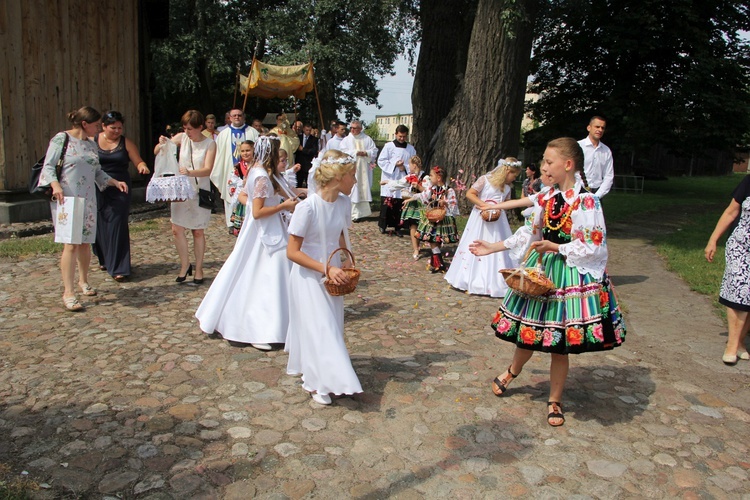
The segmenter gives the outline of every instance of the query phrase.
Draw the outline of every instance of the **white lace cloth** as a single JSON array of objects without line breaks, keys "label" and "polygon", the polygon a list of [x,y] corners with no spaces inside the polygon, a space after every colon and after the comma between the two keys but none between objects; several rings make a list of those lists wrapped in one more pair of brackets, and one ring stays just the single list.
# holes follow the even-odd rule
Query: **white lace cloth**
[{"label": "white lace cloth", "polygon": [[177,175],[168,177],[152,177],[147,187],[146,196],[146,201],[150,203],[154,203],[158,201],[182,201],[195,198],[197,194],[195,189],[186,175]]}]

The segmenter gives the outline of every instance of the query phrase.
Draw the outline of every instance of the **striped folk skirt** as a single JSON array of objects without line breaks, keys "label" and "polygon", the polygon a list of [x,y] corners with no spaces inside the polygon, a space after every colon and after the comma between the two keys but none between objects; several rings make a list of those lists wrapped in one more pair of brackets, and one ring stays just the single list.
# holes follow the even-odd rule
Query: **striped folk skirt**
[{"label": "striped folk skirt", "polygon": [[[499,339],[514,343],[521,348],[559,354],[572,354],[613,349],[624,342],[626,331],[624,320],[613,289],[606,272],[601,280],[597,281],[589,274],[581,274],[576,268],[567,265],[564,256],[557,253],[545,253],[542,262],[545,273],[556,285],[557,289],[541,297],[528,296],[513,290],[507,294],[492,321],[491,325]],[[531,251],[526,266],[534,266],[538,255],[537,251]]]}]

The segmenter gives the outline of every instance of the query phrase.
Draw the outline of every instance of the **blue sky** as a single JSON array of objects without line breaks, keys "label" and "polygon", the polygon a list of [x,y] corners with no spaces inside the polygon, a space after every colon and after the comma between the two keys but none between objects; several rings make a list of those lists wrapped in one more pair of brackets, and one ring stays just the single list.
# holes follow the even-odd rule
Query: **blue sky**
[{"label": "blue sky", "polygon": [[379,99],[380,109],[373,105],[363,106],[359,106],[362,112],[361,119],[369,123],[374,120],[376,115],[389,114],[407,114],[412,112],[411,96],[411,92],[413,84],[413,77],[408,70],[408,62],[404,56],[400,56],[394,64],[395,76],[387,75],[379,80],[377,86],[381,90]]}]

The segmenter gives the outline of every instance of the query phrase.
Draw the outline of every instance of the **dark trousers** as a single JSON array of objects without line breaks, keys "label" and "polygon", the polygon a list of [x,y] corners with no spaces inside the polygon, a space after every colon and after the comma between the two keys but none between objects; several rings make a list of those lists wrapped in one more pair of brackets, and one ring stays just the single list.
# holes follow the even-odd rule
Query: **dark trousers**
[{"label": "dark trousers", "polygon": [[388,197],[382,197],[381,202],[380,213],[378,223],[379,228],[384,231],[388,228],[398,228],[400,223],[400,218],[403,205],[403,200],[398,198]]}]

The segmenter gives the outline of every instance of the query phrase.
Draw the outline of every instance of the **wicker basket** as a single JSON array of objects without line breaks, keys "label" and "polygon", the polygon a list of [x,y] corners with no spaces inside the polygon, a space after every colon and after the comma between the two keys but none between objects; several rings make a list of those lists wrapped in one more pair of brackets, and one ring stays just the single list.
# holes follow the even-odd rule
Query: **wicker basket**
[{"label": "wicker basket", "polygon": [[360,275],[360,271],[354,267],[350,268],[341,268],[347,275],[348,279],[348,283],[344,285],[338,285],[332,282],[328,273],[330,266],[330,261],[337,252],[344,251],[348,254],[353,266],[355,265],[355,260],[353,254],[347,248],[341,247],[332,252],[329,257],[326,264],[326,278],[324,285],[329,294],[333,296],[339,296],[351,293],[355,290],[359,280]]},{"label": "wicker basket", "polygon": [[[489,208],[487,209],[481,210],[480,214],[483,220],[487,222],[491,222],[495,221],[499,219],[502,212],[502,210],[498,208]],[[494,204],[497,203],[493,200],[487,200],[484,202]]]},{"label": "wicker basket", "polygon": [[438,205],[437,202],[433,201],[426,207],[425,211],[425,215],[429,222],[433,224],[437,224],[443,221],[447,213],[446,209]]},{"label": "wicker basket", "polygon": [[555,285],[544,273],[541,267],[542,255],[538,255],[536,266],[532,268],[528,268],[524,265],[532,249],[528,249],[519,269],[504,269],[499,271],[503,276],[508,286],[515,291],[530,296],[543,296],[555,289]]}]

